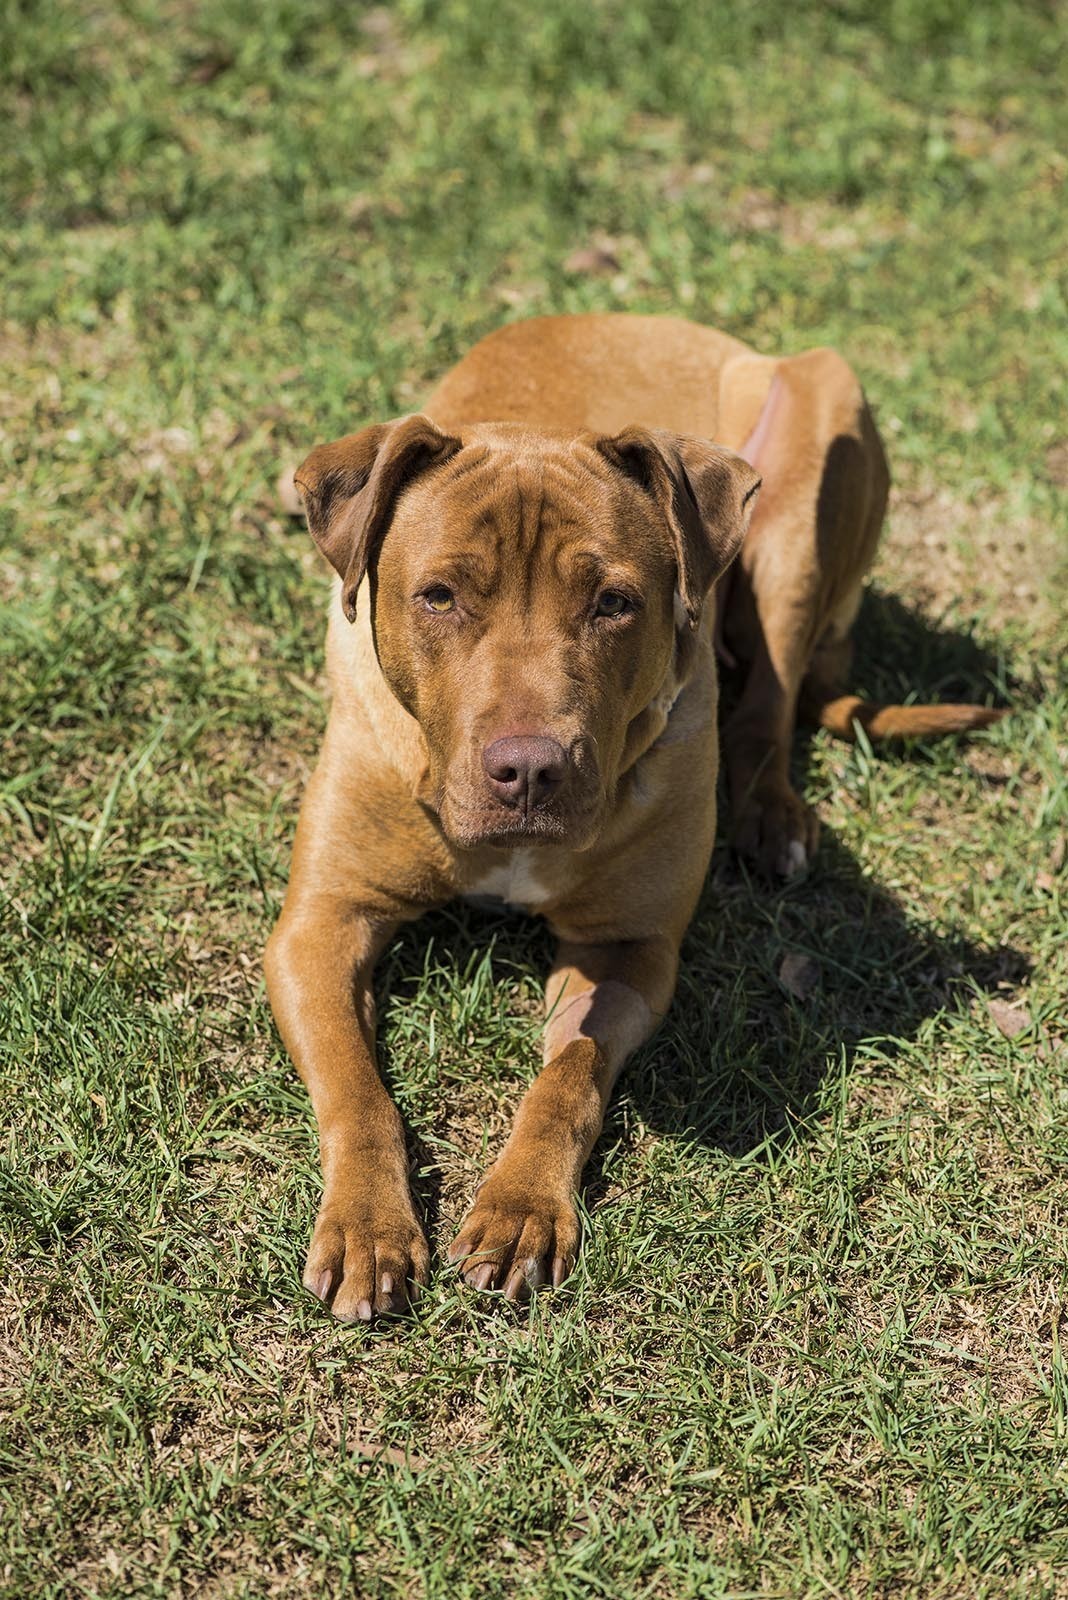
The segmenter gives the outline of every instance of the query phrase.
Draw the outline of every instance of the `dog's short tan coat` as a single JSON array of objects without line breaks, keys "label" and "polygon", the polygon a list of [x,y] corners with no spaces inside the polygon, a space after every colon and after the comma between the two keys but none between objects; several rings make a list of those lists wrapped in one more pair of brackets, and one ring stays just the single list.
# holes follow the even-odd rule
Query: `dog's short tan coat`
[{"label": "dog's short tan coat", "polygon": [[965,729],[991,719],[981,707],[873,707],[841,692],[851,629],[884,514],[888,482],[883,450],[858,382],[842,358],[826,348],[783,360],[760,356],[729,336],[678,319],[594,314],[515,323],[484,339],[439,385],[420,414],[318,448],[296,473],[312,533],[339,574],[327,641],[333,702],[322,753],[300,815],[289,894],[265,958],[271,1002],[285,1042],[309,1088],[319,1124],[325,1188],[304,1282],[342,1318],[401,1309],[428,1274],[428,1250],[410,1195],[403,1127],[374,1067],[373,965],[397,925],[457,895],[491,895],[546,917],[560,942],[548,986],[543,1069],[521,1102],[512,1134],[480,1187],[451,1252],[471,1284],[516,1296],[567,1275],[579,1244],[574,1198],[619,1068],[669,1008],[680,942],[699,895],[716,832],[717,656],[739,668],[742,691],[723,734],[735,845],[764,872],[790,874],[807,863],[817,824],[788,782],[789,747],[799,709],[848,738],[857,721],[873,735]]}]

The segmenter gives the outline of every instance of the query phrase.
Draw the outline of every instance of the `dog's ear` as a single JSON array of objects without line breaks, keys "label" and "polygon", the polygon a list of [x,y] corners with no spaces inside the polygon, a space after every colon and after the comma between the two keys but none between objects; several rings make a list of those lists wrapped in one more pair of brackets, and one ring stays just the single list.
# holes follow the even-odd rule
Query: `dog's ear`
[{"label": "dog's ear", "polygon": [[417,413],[382,425],[376,425],[312,451],[294,473],[294,481],[301,494],[313,538],[342,579],[342,605],[349,622],[354,621],[356,594],[386,532],[399,494],[421,473],[451,458],[461,447],[461,441],[439,430],[427,417]]},{"label": "dog's ear", "polygon": [[675,548],[679,591],[691,627],[696,627],[708,592],[740,548],[755,504],[762,479],[740,455],[699,438],[631,425],[618,434],[595,441],[600,452],[654,498],[665,515]]}]

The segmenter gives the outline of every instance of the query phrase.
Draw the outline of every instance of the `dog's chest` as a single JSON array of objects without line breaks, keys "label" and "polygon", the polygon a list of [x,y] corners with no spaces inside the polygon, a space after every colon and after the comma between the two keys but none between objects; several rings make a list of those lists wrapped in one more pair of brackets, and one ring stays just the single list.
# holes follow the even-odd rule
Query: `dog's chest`
[{"label": "dog's chest", "polygon": [[463,898],[480,905],[495,906],[503,904],[527,911],[538,911],[551,897],[551,889],[538,872],[540,850],[534,849],[515,849],[502,860],[488,865],[470,880],[463,892]]}]

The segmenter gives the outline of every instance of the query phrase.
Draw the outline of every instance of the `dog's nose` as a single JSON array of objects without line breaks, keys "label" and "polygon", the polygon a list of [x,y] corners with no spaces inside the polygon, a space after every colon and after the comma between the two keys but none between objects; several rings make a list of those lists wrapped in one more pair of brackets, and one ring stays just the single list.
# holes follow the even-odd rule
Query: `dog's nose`
[{"label": "dog's nose", "polygon": [[491,789],[496,797],[505,804],[530,811],[547,801],[563,783],[568,771],[568,757],[563,747],[553,738],[533,736],[518,736],[498,739],[483,750],[483,766]]}]

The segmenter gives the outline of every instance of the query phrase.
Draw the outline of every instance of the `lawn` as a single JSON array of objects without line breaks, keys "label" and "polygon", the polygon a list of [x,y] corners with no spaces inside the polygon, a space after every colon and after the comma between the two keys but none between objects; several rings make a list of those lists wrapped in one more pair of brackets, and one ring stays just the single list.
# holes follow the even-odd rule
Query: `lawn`
[{"label": "lawn", "polygon": [[[386,9],[318,0],[8,0],[3,9],[0,769],[3,1286],[0,1292],[0,1592],[6,1597],[701,1597],[1068,1597],[1068,948],[1068,248],[1064,6],[1018,0],[720,1],[408,0]],[[803,883],[760,889],[717,850],[670,1021],[625,1074],[589,1174],[587,1244],[573,1281],[518,1312],[460,1286],[441,1255],[537,1061],[543,928],[456,907],[407,932],[383,962],[383,1067],[404,1112],[436,1270],[416,1319],[372,1328],[335,1325],[298,1283],[319,1187],[315,1126],[265,1003],[260,956],[283,895],[298,802],[323,728],[325,569],[303,528],[279,515],[273,479],[313,443],[409,409],[470,342],[506,318],[579,308],[684,312],[773,351],[834,343],[859,369],[888,441],[895,478],[890,523],[862,620],[856,687],[878,697],[997,697],[1011,715],[972,741],[877,752],[816,737],[798,744],[798,775],[825,822],[818,863]]]}]

